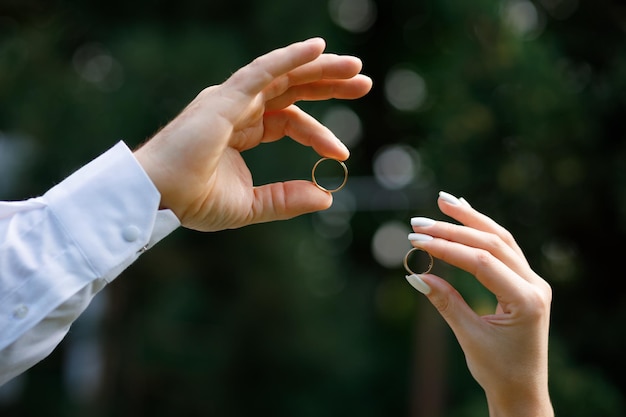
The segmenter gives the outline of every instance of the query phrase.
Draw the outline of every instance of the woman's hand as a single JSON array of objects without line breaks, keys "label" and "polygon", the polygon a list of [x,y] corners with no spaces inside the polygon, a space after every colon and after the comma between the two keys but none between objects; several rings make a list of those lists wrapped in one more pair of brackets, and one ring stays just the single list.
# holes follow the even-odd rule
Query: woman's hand
[{"label": "woman's hand", "polygon": [[[363,64],[357,57],[322,54],[326,43],[321,39],[315,38],[273,51],[255,60],[235,73],[222,84],[205,89],[171,122],[134,153],[136,157],[161,193],[161,207],[172,209],[185,227],[203,231],[213,231],[244,226],[249,224],[289,218],[305,213],[328,208],[332,202],[330,194],[319,189],[310,181],[290,181],[270,184],[254,187],[251,174],[240,153],[264,142],[275,141],[287,136],[306,146],[310,146],[322,156],[343,160],[348,159],[349,151],[330,130],[293,104],[299,100],[354,99],[363,96],[371,89],[372,81],[359,73]],[[267,163],[275,163],[269,155]]]},{"label": "woman's hand", "polygon": [[554,416],[548,392],[548,341],[551,295],[551,287],[532,270],[521,250],[509,232],[489,218],[475,210],[464,200],[442,192],[438,201],[441,211],[461,223],[460,225],[418,217],[411,220],[414,232],[408,236],[413,246],[425,250],[433,256],[470,273],[496,296],[497,306],[493,314],[480,316],[471,309],[461,296],[447,281],[432,274],[407,276],[407,280],[417,289],[426,295],[453,330],[465,354],[468,366],[473,376],[485,391],[491,416]]}]

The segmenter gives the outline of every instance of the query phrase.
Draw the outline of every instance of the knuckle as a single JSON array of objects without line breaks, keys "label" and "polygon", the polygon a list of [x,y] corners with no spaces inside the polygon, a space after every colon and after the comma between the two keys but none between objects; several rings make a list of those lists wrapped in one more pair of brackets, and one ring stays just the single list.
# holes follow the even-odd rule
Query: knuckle
[{"label": "knuckle", "polygon": [[505,230],[505,235],[498,233],[492,233],[488,235],[485,239],[486,244],[485,248],[494,255],[499,256],[508,253],[511,249],[517,247],[514,238]]},{"label": "knuckle", "polygon": [[432,293],[429,297],[431,303],[445,319],[453,319],[455,315],[455,311],[458,304],[463,302],[462,296],[460,294],[456,289],[450,288],[449,290],[441,293]]},{"label": "knuckle", "polygon": [[438,310],[441,315],[445,316],[448,312],[450,309],[450,303],[451,305],[449,298],[444,296],[431,296],[430,300],[434,307]]},{"label": "knuckle", "polygon": [[486,239],[488,247],[492,253],[498,253],[502,251],[507,245],[503,239],[498,235],[494,234],[489,234],[488,238]]},{"label": "knuckle", "polygon": [[525,307],[527,317],[538,320],[544,318],[549,312],[552,298],[552,294],[550,286],[547,283],[536,286],[532,286],[533,290],[527,292],[523,297],[522,302]]},{"label": "knuckle", "polygon": [[552,289],[551,285],[547,282],[542,280],[540,284],[540,289],[544,297],[545,301],[549,304],[551,304],[552,300]]},{"label": "knuckle", "polygon": [[476,272],[489,268],[492,266],[495,260],[494,256],[492,255],[490,251],[483,249],[478,249],[475,256],[476,262]]},{"label": "knuckle", "polygon": [[499,234],[500,239],[506,244],[506,245],[511,247],[516,245],[516,242],[514,237],[511,232],[506,229],[502,229]]}]

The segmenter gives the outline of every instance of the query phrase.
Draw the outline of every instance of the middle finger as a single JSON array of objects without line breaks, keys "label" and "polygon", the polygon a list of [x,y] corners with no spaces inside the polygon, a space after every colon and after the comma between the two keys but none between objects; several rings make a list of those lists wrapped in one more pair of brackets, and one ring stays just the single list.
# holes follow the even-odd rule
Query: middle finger
[{"label": "middle finger", "polygon": [[372,80],[366,76],[361,74],[357,74],[348,79],[324,79],[304,84],[295,85],[288,88],[276,96],[273,91],[265,95],[266,98],[271,97],[266,103],[266,109],[270,111],[284,108],[300,100],[324,100],[332,98],[341,99],[356,99],[361,97],[368,93],[372,85]]},{"label": "middle finger", "polygon": [[261,136],[258,140],[250,141],[256,135],[250,134],[237,135],[239,139],[245,142],[232,142],[231,145],[241,151],[254,147],[261,142],[266,143],[279,140],[287,136],[305,146],[311,147],[321,156],[345,161],[349,156],[349,150],[330,130],[310,115],[296,106],[292,105],[284,109],[277,111],[265,113],[263,119],[263,127]]}]

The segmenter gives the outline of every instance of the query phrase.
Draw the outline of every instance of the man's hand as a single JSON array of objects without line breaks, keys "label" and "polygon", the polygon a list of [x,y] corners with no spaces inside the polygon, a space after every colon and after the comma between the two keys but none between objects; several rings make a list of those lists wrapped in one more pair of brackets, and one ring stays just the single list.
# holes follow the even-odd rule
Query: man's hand
[{"label": "man's hand", "polygon": [[316,38],[293,44],[260,57],[238,71],[222,84],[206,88],[171,122],[134,153],[136,157],[161,193],[161,206],[173,210],[185,227],[202,231],[215,231],[257,223],[291,218],[306,213],[328,208],[332,202],[330,194],[319,189],[309,181],[297,180],[254,187],[252,177],[240,153],[264,142],[275,141],[287,136],[304,145],[311,147],[322,156],[343,160],[348,159],[349,151],[332,132],[293,104],[299,100],[354,99],[364,96],[372,87],[372,79],[360,74],[362,63],[357,57],[322,54],[326,43],[321,39]]}]

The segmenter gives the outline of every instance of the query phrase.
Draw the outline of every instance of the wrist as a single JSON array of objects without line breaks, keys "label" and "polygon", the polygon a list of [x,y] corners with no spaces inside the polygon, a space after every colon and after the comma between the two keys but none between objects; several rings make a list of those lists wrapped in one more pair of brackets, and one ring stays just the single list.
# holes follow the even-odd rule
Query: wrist
[{"label": "wrist", "polygon": [[151,152],[148,146],[142,146],[142,147],[134,151],[133,154],[135,158],[160,194],[160,200],[159,209],[172,209],[169,202],[167,184],[165,176],[163,175],[164,163],[160,163]]},{"label": "wrist", "polygon": [[509,395],[498,399],[487,397],[489,413],[489,417],[554,417],[554,412],[547,388],[537,390],[537,392],[525,393],[517,393],[513,395]]}]

